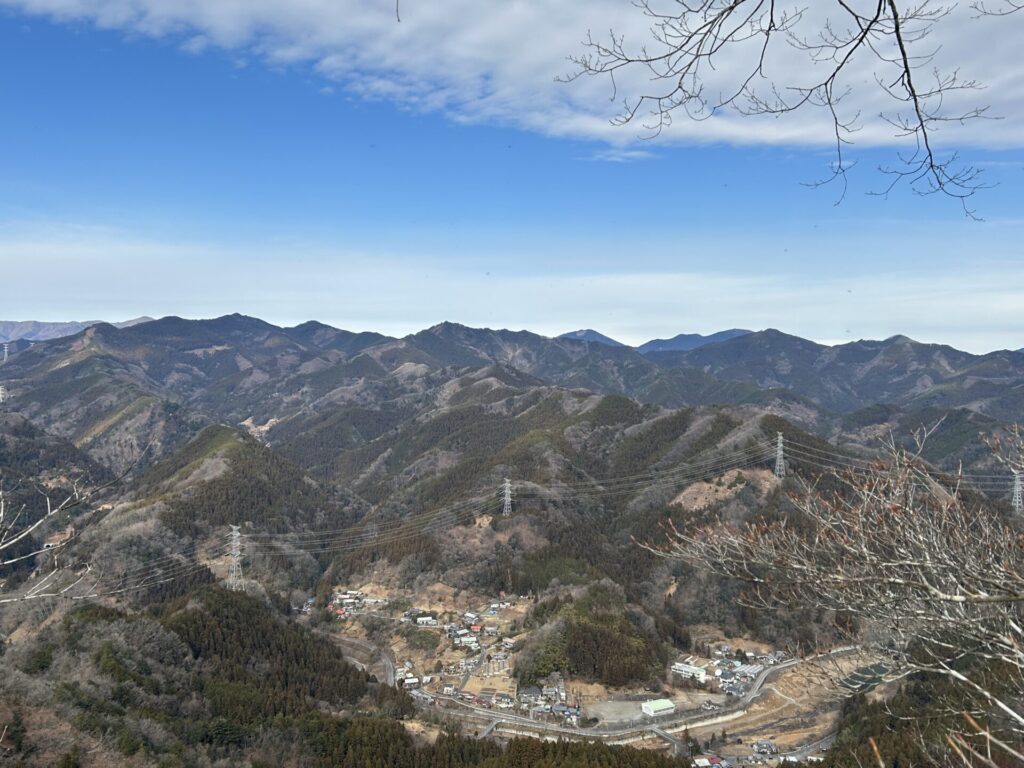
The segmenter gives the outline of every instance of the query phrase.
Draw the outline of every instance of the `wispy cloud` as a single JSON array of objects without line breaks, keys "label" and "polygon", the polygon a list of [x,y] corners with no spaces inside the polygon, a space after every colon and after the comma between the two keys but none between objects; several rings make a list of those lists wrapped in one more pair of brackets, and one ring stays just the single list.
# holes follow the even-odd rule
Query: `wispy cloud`
[{"label": "wispy cloud", "polygon": [[[308,65],[326,79],[368,99],[385,99],[413,109],[440,111],[459,122],[497,122],[551,135],[605,140],[621,148],[643,129],[613,127],[609,121],[622,105],[609,100],[609,82],[587,77],[568,85],[554,80],[573,69],[566,56],[579,52],[586,32],[614,29],[632,47],[650,41],[649,21],[633,4],[615,0],[537,0],[527,3],[482,3],[477,0],[442,0],[408,3],[397,23],[393,4],[355,0],[173,0],[0,0],[0,6],[60,21],[85,22],[138,35],[177,39],[185,50],[196,53],[214,47],[245,58],[261,59],[269,65]],[[988,115],[1008,118],[945,125],[935,140],[954,144],[994,147],[1020,147],[1024,142],[1024,60],[1005,56],[1019,35],[1019,19],[973,19],[965,3],[936,23],[932,35],[923,43],[929,56],[920,76],[927,79],[933,67],[979,81],[987,90],[950,93],[947,107],[990,105]],[[679,118],[665,135],[663,141],[825,146],[833,142],[827,113],[806,111],[787,119],[752,119],[725,112],[699,123]],[[847,79],[836,88],[855,87],[845,104],[845,118],[860,114],[863,129],[853,137],[860,147],[895,143],[893,127],[878,116],[894,106],[880,99],[875,76],[886,79],[876,60],[857,57],[843,69]],[[784,49],[770,63],[777,79],[758,83],[764,89],[813,81],[816,67],[805,53]],[[721,61],[705,86],[709,93],[727,90],[744,64],[745,52]],[[619,94],[650,88],[647,77],[620,72]],[[819,27],[830,4],[804,5],[805,23]],[[633,146],[598,159],[636,159]],[[813,40],[815,30],[809,26],[804,35]]]},{"label": "wispy cloud", "polygon": [[614,147],[594,152],[589,158],[596,161],[623,163],[656,158],[657,154],[649,150],[618,147]]}]

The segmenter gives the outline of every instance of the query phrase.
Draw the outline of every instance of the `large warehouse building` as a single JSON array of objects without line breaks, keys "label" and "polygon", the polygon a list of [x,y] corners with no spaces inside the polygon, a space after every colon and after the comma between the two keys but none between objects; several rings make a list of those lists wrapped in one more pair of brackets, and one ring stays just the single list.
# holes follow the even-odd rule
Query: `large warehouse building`
[{"label": "large warehouse building", "polygon": [[671,700],[665,699],[657,699],[646,701],[641,704],[641,709],[644,715],[652,717],[654,716],[667,714],[675,711],[675,705]]}]

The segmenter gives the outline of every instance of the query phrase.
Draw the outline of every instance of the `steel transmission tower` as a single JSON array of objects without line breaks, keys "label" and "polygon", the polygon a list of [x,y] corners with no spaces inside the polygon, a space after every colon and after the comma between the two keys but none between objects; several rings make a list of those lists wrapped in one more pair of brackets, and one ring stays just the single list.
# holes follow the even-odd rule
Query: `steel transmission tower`
[{"label": "steel transmission tower", "polygon": [[231,562],[228,580],[228,587],[233,591],[242,591],[241,546],[239,526],[235,525],[230,525],[231,531],[229,538],[231,548],[230,550]]},{"label": "steel transmission tower", "polygon": [[784,449],[783,436],[781,432],[777,432],[777,436],[776,453],[774,473],[777,478],[781,480],[785,478],[786,472],[784,454]]},{"label": "steel transmission tower", "polygon": [[8,359],[9,353],[9,343],[3,343],[3,362],[6,363]]},{"label": "steel transmission tower", "polygon": [[511,480],[505,477],[503,487],[503,509],[502,514],[506,517],[510,516],[512,511],[512,491]]},{"label": "steel transmission tower", "polygon": [[1014,484],[1012,502],[1013,509],[1017,515],[1024,514],[1024,498],[1022,498],[1022,483],[1020,471],[1014,470]]},{"label": "steel transmission tower", "polygon": [[0,404],[3,404],[9,397],[9,392],[4,385],[0,385]]}]

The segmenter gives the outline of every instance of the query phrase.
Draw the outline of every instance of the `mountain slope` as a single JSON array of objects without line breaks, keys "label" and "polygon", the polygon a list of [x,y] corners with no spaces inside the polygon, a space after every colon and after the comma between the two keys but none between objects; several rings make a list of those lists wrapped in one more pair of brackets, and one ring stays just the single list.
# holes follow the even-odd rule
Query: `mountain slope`
[{"label": "mountain slope", "polygon": [[755,386],[711,377],[698,369],[677,366],[669,368],[652,361],[630,348],[564,338],[550,339],[528,332],[470,328],[452,323],[443,323],[397,342],[407,349],[414,349],[436,364],[477,367],[495,363],[513,367],[552,384],[567,387],[577,387],[603,393],[615,393],[670,407],[698,404],[760,402],[779,398],[779,393],[765,393]]},{"label": "mountain slope", "polygon": [[919,343],[901,335],[880,341],[859,341],[830,347],[770,329],[684,352],[656,352],[647,354],[652,361],[667,367],[680,366],[699,369],[713,377],[746,382],[765,389],[782,388],[808,398],[833,412],[846,413],[878,403],[891,403],[914,407],[948,408],[967,407],[1001,420],[1017,419],[1024,402],[1024,355],[1006,350],[977,356],[943,345]]},{"label": "mountain slope", "polygon": [[636,350],[645,355],[652,352],[689,351],[709,344],[713,344],[753,333],[752,331],[741,329],[729,329],[704,336],[700,334],[680,334],[669,339],[655,339],[638,346]]}]

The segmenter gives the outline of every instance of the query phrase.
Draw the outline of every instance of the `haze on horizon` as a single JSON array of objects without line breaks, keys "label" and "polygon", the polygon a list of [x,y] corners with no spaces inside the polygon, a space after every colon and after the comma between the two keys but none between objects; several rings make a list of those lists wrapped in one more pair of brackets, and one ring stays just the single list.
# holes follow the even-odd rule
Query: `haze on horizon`
[{"label": "haze on horizon", "polygon": [[[977,352],[1024,346],[1020,204],[1024,191],[1020,132],[1011,130],[1021,101],[997,55],[973,55],[970,74],[996,85],[986,97],[1006,120],[942,134],[967,147],[995,186],[978,200],[983,222],[968,221],[948,202],[901,191],[879,198],[873,168],[890,156],[885,140],[871,130],[851,151],[861,168],[840,205],[836,190],[807,188],[829,166],[826,146],[783,120],[749,127],[730,116],[650,142],[607,122],[615,107],[597,83],[555,84],[586,29],[635,23],[606,1],[578,11],[547,4],[493,18],[462,2],[456,15],[409,4],[399,27],[392,8],[310,3],[286,19],[273,2],[224,7],[219,15],[135,0],[116,13],[80,0],[0,2],[0,63],[20,75],[2,85],[6,106],[20,118],[0,123],[0,141],[10,149],[0,187],[0,317],[47,320],[174,315],[209,318],[238,311],[284,325],[315,319],[338,327],[403,335],[448,319],[471,326],[527,328],[549,336],[588,326],[631,345],[680,333],[768,327],[828,343],[901,334]],[[970,26],[956,45],[983,52],[984,27]],[[531,27],[529,52],[510,45]],[[399,61],[384,50],[400,42],[408,56]]]}]

